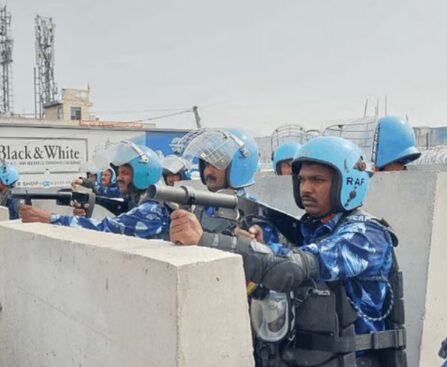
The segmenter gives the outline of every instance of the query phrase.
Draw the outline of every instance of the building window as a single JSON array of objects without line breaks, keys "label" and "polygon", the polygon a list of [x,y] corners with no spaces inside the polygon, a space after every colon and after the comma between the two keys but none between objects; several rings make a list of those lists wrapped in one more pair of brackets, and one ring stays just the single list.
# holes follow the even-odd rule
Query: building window
[{"label": "building window", "polygon": [[81,107],[72,107],[70,108],[71,120],[81,120]]}]

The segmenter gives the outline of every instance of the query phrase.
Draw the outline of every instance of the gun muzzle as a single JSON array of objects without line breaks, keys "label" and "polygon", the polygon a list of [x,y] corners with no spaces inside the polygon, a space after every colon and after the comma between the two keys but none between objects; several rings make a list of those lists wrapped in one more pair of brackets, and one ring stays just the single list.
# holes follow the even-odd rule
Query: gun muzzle
[{"label": "gun muzzle", "polygon": [[158,201],[167,202],[173,202],[182,205],[196,205],[221,208],[232,209],[237,208],[238,200],[236,195],[209,192],[200,190],[196,190],[190,187],[186,186],[171,187],[152,185],[147,190],[147,197]]}]

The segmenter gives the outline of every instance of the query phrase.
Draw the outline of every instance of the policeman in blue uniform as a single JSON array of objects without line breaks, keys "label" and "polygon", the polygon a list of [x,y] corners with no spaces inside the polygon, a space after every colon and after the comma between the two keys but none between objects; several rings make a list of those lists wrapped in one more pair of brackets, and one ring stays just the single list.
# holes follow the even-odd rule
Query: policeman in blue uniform
[{"label": "policeman in blue uniform", "polygon": [[118,187],[116,183],[116,175],[115,170],[111,168],[106,168],[108,169],[102,171],[98,176],[97,184],[94,190],[96,194],[101,196],[114,198],[122,196],[121,192]]},{"label": "policeman in blue uniform", "polygon": [[105,151],[99,159],[99,165],[105,160],[118,166],[118,177],[117,182],[122,193],[138,193],[140,200],[137,206],[125,213],[113,218],[106,217],[100,220],[78,216],[69,216],[53,214],[27,205],[21,205],[21,216],[23,222],[41,222],[73,227],[91,229],[99,231],[116,233],[143,238],[168,239],[169,217],[168,209],[165,205],[144,198],[144,191],[151,185],[159,181],[161,177],[161,162],[155,153],[149,148],[137,145],[129,141],[125,141]]},{"label": "policeman in blue uniform", "polygon": [[273,168],[275,175],[292,175],[292,162],[298,151],[301,145],[298,143],[288,142],[290,143],[285,143],[276,148],[272,155],[272,162]]},{"label": "policeman in blue uniform", "polygon": [[3,159],[0,163],[0,205],[8,208],[9,212],[9,219],[19,219],[19,208],[20,204],[19,200],[12,197],[11,190],[15,185],[19,179],[19,175],[15,167],[10,164],[7,164]]},{"label": "policeman in blue uniform", "polygon": [[393,246],[397,245],[397,238],[386,223],[358,209],[362,204],[368,191],[370,174],[367,170],[362,151],[351,142],[337,137],[318,137],[303,145],[293,161],[293,184],[295,203],[306,212],[302,219],[302,242],[291,248],[266,246],[245,237],[231,238],[222,234],[207,233],[189,213],[178,209],[171,216],[171,240],[187,245],[202,245],[242,254],[246,279],[261,285],[251,302],[252,325],[256,333],[255,356],[257,366],[317,366],[321,367],[376,366],[406,366],[402,279],[394,255]]},{"label": "policeman in blue uniform", "polygon": [[72,181],[71,185],[74,187],[77,185],[80,185],[91,189],[97,195],[101,196],[114,198],[123,196],[116,183],[116,175],[115,170],[109,167],[102,171],[95,171],[95,173],[87,172],[87,178],[81,177]]},{"label": "policeman in blue uniform", "polygon": [[[247,132],[241,129],[203,129],[201,134],[196,135],[189,143],[183,152],[183,157],[187,160],[192,162],[195,158],[199,158],[199,170],[202,183],[212,192],[226,192],[257,201],[253,196],[248,195],[245,188],[255,183],[254,176],[258,170],[259,154],[257,143]],[[234,222],[216,217],[216,208],[210,207],[197,207],[194,212],[205,231],[232,235],[236,232],[253,238],[258,236],[258,240],[269,243],[278,241],[278,234],[270,224],[261,220],[248,231],[235,226]]]},{"label": "policeman in blue uniform", "polygon": [[405,170],[407,164],[414,161],[420,157],[421,153],[416,147],[416,141],[414,131],[408,122],[398,117],[392,116],[387,116],[379,119],[374,143],[373,158],[376,171],[396,171]]},{"label": "policeman in blue uniform", "polygon": [[189,165],[185,160],[180,157],[176,155],[169,155],[164,157],[162,161],[162,165],[163,169],[162,173],[165,184],[169,186],[174,186],[174,183],[180,181],[186,181],[191,180],[191,173]]}]

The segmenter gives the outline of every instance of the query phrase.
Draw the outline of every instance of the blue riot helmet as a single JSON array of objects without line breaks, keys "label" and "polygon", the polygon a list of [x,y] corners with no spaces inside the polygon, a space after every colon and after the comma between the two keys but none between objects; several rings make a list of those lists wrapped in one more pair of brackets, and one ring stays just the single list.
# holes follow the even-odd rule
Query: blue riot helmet
[{"label": "blue riot helmet", "polygon": [[199,158],[199,169],[202,182],[205,184],[204,169],[206,162],[219,169],[226,169],[226,179],[228,186],[236,189],[248,186],[254,184],[254,176],[258,169],[259,151],[255,140],[243,130],[239,129],[203,129],[201,133],[194,136],[186,147],[183,153],[183,157],[191,162],[195,157]]},{"label": "blue riot helmet", "polygon": [[160,180],[162,172],[162,168],[160,160],[156,153],[149,148],[144,146],[138,145],[125,139],[118,144],[112,146],[101,153],[94,156],[93,159],[97,167],[102,170],[109,169],[111,164],[118,166],[127,164],[132,167],[133,175],[132,179],[133,185],[137,190],[146,190],[150,185],[154,184]]},{"label": "blue riot helmet", "polygon": [[[98,169],[94,164],[93,162],[85,162],[80,165],[79,170],[81,172],[86,173],[87,179],[91,180],[92,182],[96,182],[100,183],[100,181],[98,181],[98,177],[99,177],[101,173]],[[92,177],[94,174],[95,178],[93,181]]]},{"label": "blue riot helmet", "polygon": [[375,168],[380,169],[391,163],[398,162],[404,164],[409,163],[419,158],[421,154],[416,147],[416,141],[414,132],[408,122],[398,117],[391,116],[387,116],[379,119],[375,137],[373,157]]},{"label": "blue riot helmet", "polygon": [[180,157],[176,155],[169,155],[164,157],[162,161],[163,173],[164,180],[166,181],[166,176],[179,174],[181,180],[191,180],[190,166],[188,162]]},{"label": "blue riot helmet", "polygon": [[299,143],[295,143],[289,142],[291,143],[286,143],[282,144],[272,153],[273,169],[276,175],[281,175],[280,168],[281,162],[288,160],[293,160],[297,153],[301,145]]},{"label": "blue riot helmet", "polygon": [[3,160],[1,160],[0,165],[0,180],[2,184],[9,187],[13,187],[18,180],[19,178],[19,174],[15,167],[10,164],[8,164]]},{"label": "blue riot helmet", "polygon": [[111,186],[115,184],[116,182],[116,174],[114,169],[109,166],[109,167],[103,170],[96,173],[95,172],[92,174],[96,174],[96,182],[100,185],[102,185],[102,176],[103,172],[107,170],[111,172],[110,185]]},{"label": "blue riot helmet", "polygon": [[235,152],[227,173],[228,182],[232,188],[239,188],[255,184],[254,177],[255,173],[258,171],[259,153],[257,144],[253,137],[243,130],[239,129],[227,129],[233,136],[241,140],[243,144],[243,146]]},{"label": "blue riot helmet", "polygon": [[324,165],[332,168],[335,172],[333,178],[331,190],[331,212],[336,212],[352,210],[362,205],[368,191],[371,172],[367,170],[367,165],[364,159],[364,154],[359,147],[350,141],[339,137],[327,136],[315,138],[304,144],[298,152],[292,164],[293,172],[293,186],[295,201],[299,208],[304,209],[301,199],[299,183],[299,173],[302,163],[306,162]]}]

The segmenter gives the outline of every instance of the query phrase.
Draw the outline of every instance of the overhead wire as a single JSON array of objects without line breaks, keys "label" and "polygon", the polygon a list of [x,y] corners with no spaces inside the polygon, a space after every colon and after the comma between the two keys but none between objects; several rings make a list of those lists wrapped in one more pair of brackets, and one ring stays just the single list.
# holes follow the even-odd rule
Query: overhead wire
[{"label": "overhead wire", "polygon": [[[85,138],[85,131],[80,131],[72,134],[68,134],[63,136],[53,137],[37,137],[26,139],[26,144],[38,143],[47,142],[54,142],[54,140],[60,139],[64,140],[65,139],[81,138],[81,137]],[[150,121],[162,119],[186,113],[191,113],[194,111],[191,109],[185,109],[174,113],[157,116],[153,117],[149,117],[145,119],[125,121],[119,121],[125,123],[142,123],[146,121]],[[58,129],[58,128],[66,130],[65,126],[61,127],[49,126],[36,125],[36,127],[43,128],[47,127],[53,129]],[[7,144],[11,147],[23,146],[23,143],[18,143],[16,144]],[[17,137],[4,137],[7,139],[24,139]],[[22,126],[18,125],[14,127],[28,128],[30,126]],[[76,129],[78,126],[69,126],[69,129]],[[142,133],[144,131],[137,131]],[[29,122],[32,123],[32,120]]]}]

